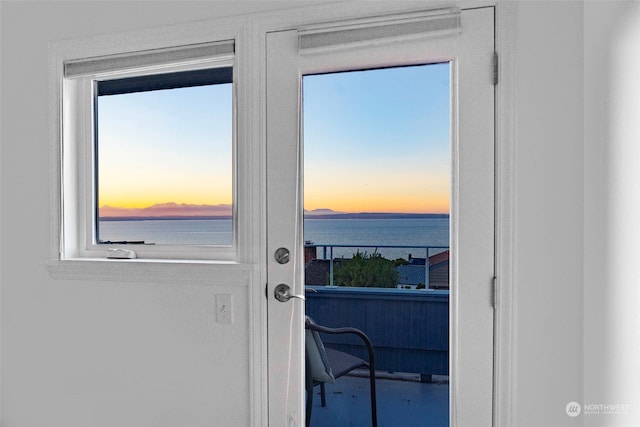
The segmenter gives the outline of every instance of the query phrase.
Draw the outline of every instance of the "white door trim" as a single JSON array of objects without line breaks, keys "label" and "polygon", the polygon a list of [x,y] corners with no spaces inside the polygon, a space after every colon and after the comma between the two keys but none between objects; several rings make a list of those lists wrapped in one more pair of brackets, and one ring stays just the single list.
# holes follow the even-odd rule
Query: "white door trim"
[{"label": "white door trim", "polygon": [[517,28],[516,23],[517,2],[509,1],[499,1],[496,5],[496,51],[499,55],[498,70],[498,83],[496,87],[495,115],[496,119],[496,158],[495,162],[496,174],[496,228],[496,267],[497,285],[496,296],[497,306],[494,311],[494,427],[511,427],[515,419],[517,379],[516,338],[515,334],[517,318],[516,311],[517,286],[514,282],[515,272],[515,208],[517,196],[514,190],[514,159],[516,148],[514,113],[515,95],[514,91],[515,53]]},{"label": "white door trim", "polygon": [[[495,129],[496,209],[496,244],[495,269],[498,280],[497,298],[498,304],[494,313],[494,368],[493,427],[510,427],[516,416],[517,362],[516,346],[517,338],[513,333],[516,329],[517,313],[515,303],[517,295],[517,286],[514,282],[514,272],[515,266],[514,249],[516,245],[514,230],[515,221],[514,208],[517,195],[513,192],[514,182],[515,128],[513,110],[515,102],[514,83],[516,34],[517,30],[517,2],[501,0],[476,1],[463,1],[423,3],[399,2],[376,2],[365,5],[353,3],[305,7],[285,13],[277,12],[254,16],[254,30],[260,40],[259,46],[264,46],[265,34],[269,31],[277,31],[334,19],[343,19],[380,14],[416,11],[431,6],[457,6],[462,9],[480,7],[495,7],[496,52],[499,56],[499,78],[495,93],[496,125]],[[263,49],[257,52],[261,57],[261,63],[265,63]],[[263,74],[261,92],[264,93],[265,80]],[[256,425],[268,425],[266,419]],[[262,373],[268,369],[266,365],[260,368]],[[266,406],[261,413],[268,413]],[[260,389],[255,395],[263,393]],[[265,136],[262,132],[263,145]]]},{"label": "white door trim", "polygon": [[[513,132],[513,119],[507,107],[513,103],[512,78],[510,74],[513,53],[514,7],[506,2],[485,1],[477,3],[463,2],[453,2],[462,8],[496,7],[496,49],[500,55],[500,81],[495,94],[495,110],[497,114],[495,133],[495,194],[496,230],[495,269],[499,285],[497,296],[499,304],[495,311],[494,328],[494,372],[493,425],[508,425],[512,418],[513,368],[513,294],[512,279],[513,261],[511,257],[513,245],[512,236],[513,212],[512,183],[513,175],[512,166],[513,148],[511,144]],[[415,4],[406,4],[394,5],[377,3],[373,5],[351,4],[343,4],[295,9],[285,16],[279,12],[256,17],[255,29],[261,39],[263,47],[267,32],[298,28],[301,26],[334,20],[418,10],[426,8],[422,3],[418,9]],[[438,1],[434,6],[443,6]],[[266,84],[264,76],[261,83]]]}]

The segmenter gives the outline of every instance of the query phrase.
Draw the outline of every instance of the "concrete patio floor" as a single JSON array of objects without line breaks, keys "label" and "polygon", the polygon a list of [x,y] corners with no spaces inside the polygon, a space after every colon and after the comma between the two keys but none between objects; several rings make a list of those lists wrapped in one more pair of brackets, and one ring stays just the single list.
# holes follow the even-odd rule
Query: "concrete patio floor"
[{"label": "concrete patio floor", "polygon": [[[383,375],[376,380],[378,427],[449,427],[449,386],[447,377],[434,377],[433,383],[423,383],[413,380],[407,380],[407,376],[397,375]],[[327,406],[321,408],[319,387],[314,387],[314,403],[312,412],[311,427],[366,427],[371,426],[369,391],[369,378],[365,375],[345,376],[338,379],[335,384],[326,384]]]}]

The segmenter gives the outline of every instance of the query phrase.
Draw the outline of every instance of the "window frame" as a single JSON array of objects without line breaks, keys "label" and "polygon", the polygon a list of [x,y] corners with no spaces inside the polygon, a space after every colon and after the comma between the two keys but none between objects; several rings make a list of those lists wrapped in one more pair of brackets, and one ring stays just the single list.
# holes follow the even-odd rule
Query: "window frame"
[{"label": "window frame", "polygon": [[[81,226],[77,240],[77,256],[84,258],[100,258],[109,256],[109,251],[115,249],[126,249],[134,252],[138,258],[149,259],[208,259],[231,260],[235,259],[237,210],[233,209],[232,218],[232,242],[230,246],[162,245],[133,245],[96,243],[97,217],[97,171],[99,164],[97,153],[97,139],[96,130],[97,108],[96,103],[98,82],[135,77],[160,76],[174,72],[202,70],[206,69],[231,67],[235,70],[233,58],[222,57],[204,61],[171,63],[155,66],[150,69],[145,67],[91,74],[74,78],[65,78],[63,85],[69,85],[68,109],[69,113],[64,119],[67,126],[72,127],[76,119],[80,128],[76,138],[68,137],[63,141],[67,147],[74,146],[83,164],[81,173],[76,179],[76,183],[84,183],[78,193],[77,201],[64,198],[63,203],[72,205],[78,202],[79,216]],[[233,81],[232,112],[232,153],[235,153],[236,139],[235,89],[236,85]],[[232,154],[233,170],[232,182],[236,183],[235,172],[235,154]],[[232,184],[232,200],[235,200],[235,185]]]},{"label": "window frame", "polygon": [[[236,200],[236,178],[237,174],[236,159],[236,138],[237,132],[235,59],[227,55],[204,60],[168,61],[157,65],[113,70],[63,78],[63,129],[72,131],[63,133],[63,142],[64,164],[70,166],[64,168],[62,203],[64,229],[63,236],[63,258],[108,258],[110,249],[126,249],[135,252],[137,258],[148,259],[222,260],[227,261],[235,260],[237,251],[237,221],[238,213],[234,202],[232,217],[232,246],[159,245],[113,244],[97,243],[95,234],[97,217],[96,183],[96,148],[96,115],[97,81],[102,81],[135,77],[155,76],[176,72],[228,67],[233,67],[232,136],[232,201]],[[72,175],[77,169],[77,175]]]},{"label": "window frame", "polygon": [[[223,265],[253,263],[258,257],[257,236],[251,231],[258,229],[261,220],[260,211],[260,147],[248,142],[256,138],[256,97],[249,89],[255,79],[251,55],[250,23],[246,16],[222,19],[217,26],[187,24],[52,42],[49,56],[50,82],[51,200],[49,273],[56,277],[66,277],[85,270],[89,261],[96,268],[96,277],[103,277],[111,268],[116,277],[122,277],[116,264],[129,263],[181,265],[199,263]],[[232,246],[146,245],[93,245],[93,162],[88,145],[93,143],[93,108],[90,83],[91,78],[121,78],[144,74],[160,74],[231,65],[233,68],[233,123]],[[108,254],[111,248],[129,249],[136,253],[136,259],[109,259]],[[117,69],[105,67],[105,59],[117,65]],[[233,45],[232,49],[218,49],[219,44]],[[75,67],[71,73],[65,73],[69,66]],[[199,49],[210,44],[212,49]],[[90,64],[85,68],[77,63]],[[143,273],[138,278],[146,280]]]}]

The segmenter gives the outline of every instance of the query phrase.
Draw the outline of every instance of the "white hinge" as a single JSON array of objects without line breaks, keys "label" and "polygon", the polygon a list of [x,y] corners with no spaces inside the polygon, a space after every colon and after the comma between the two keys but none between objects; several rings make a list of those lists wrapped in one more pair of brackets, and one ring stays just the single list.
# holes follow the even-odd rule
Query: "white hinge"
[{"label": "white hinge", "polygon": [[493,295],[492,302],[494,310],[498,308],[499,299],[498,278],[494,276],[492,280],[492,291]]},{"label": "white hinge", "polygon": [[493,84],[495,87],[498,83],[499,67],[499,58],[497,52],[494,52],[493,57]]}]

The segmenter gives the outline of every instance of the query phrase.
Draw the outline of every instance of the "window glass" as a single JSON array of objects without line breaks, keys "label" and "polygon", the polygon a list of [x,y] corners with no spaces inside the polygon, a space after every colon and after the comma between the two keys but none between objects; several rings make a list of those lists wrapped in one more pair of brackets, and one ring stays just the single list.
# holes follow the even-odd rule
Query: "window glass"
[{"label": "window glass", "polygon": [[97,82],[95,108],[96,169],[95,196],[96,204],[95,243],[162,245],[216,245],[227,246],[232,244],[233,166],[233,92],[231,78],[232,68],[223,68],[103,81]]},{"label": "window glass", "polygon": [[365,286],[410,289],[449,289],[449,250],[450,242],[449,223],[451,176],[451,114],[450,63],[433,64],[310,75],[303,77],[304,101],[305,220],[304,230],[307,285]]},{"label": "window glass", "polygon": [[[399,381],[394,387],[394,396],[385,402],[389,410],[400,413],[394,425],[449,425],[448,385],[450,232],[451,166],[451,63],[428,64],[305,75],[303,79],[304,196],[305,286],[314,288],[317,293],[307,292],[305,312],[320,323],[353,326],[363,330],[370,338],[376,352],[376,367],[421,382],[431,382],[437,374],[437,384],[431,391],[442,397],[432,410],[425,411],[422,403],[409,408],[401,395],[412,393]],[[366,398],[358,402],[351,399],[340,414],[342,419],[367,419],[369,408]],[[365,350],[358,343],[328,336],[322,338],[327,346],[348,353]],[[365,298],[353,298],[347,288],[362,288],[357,293]],[[327,414],[316,415],[320,421],[333,426]],[[352,389],[344,388],[344,395],[353,396]],[[421,395],[421,391],[412,395],[411,400]],[[363,288],[379,288],[372,292]]]}]

